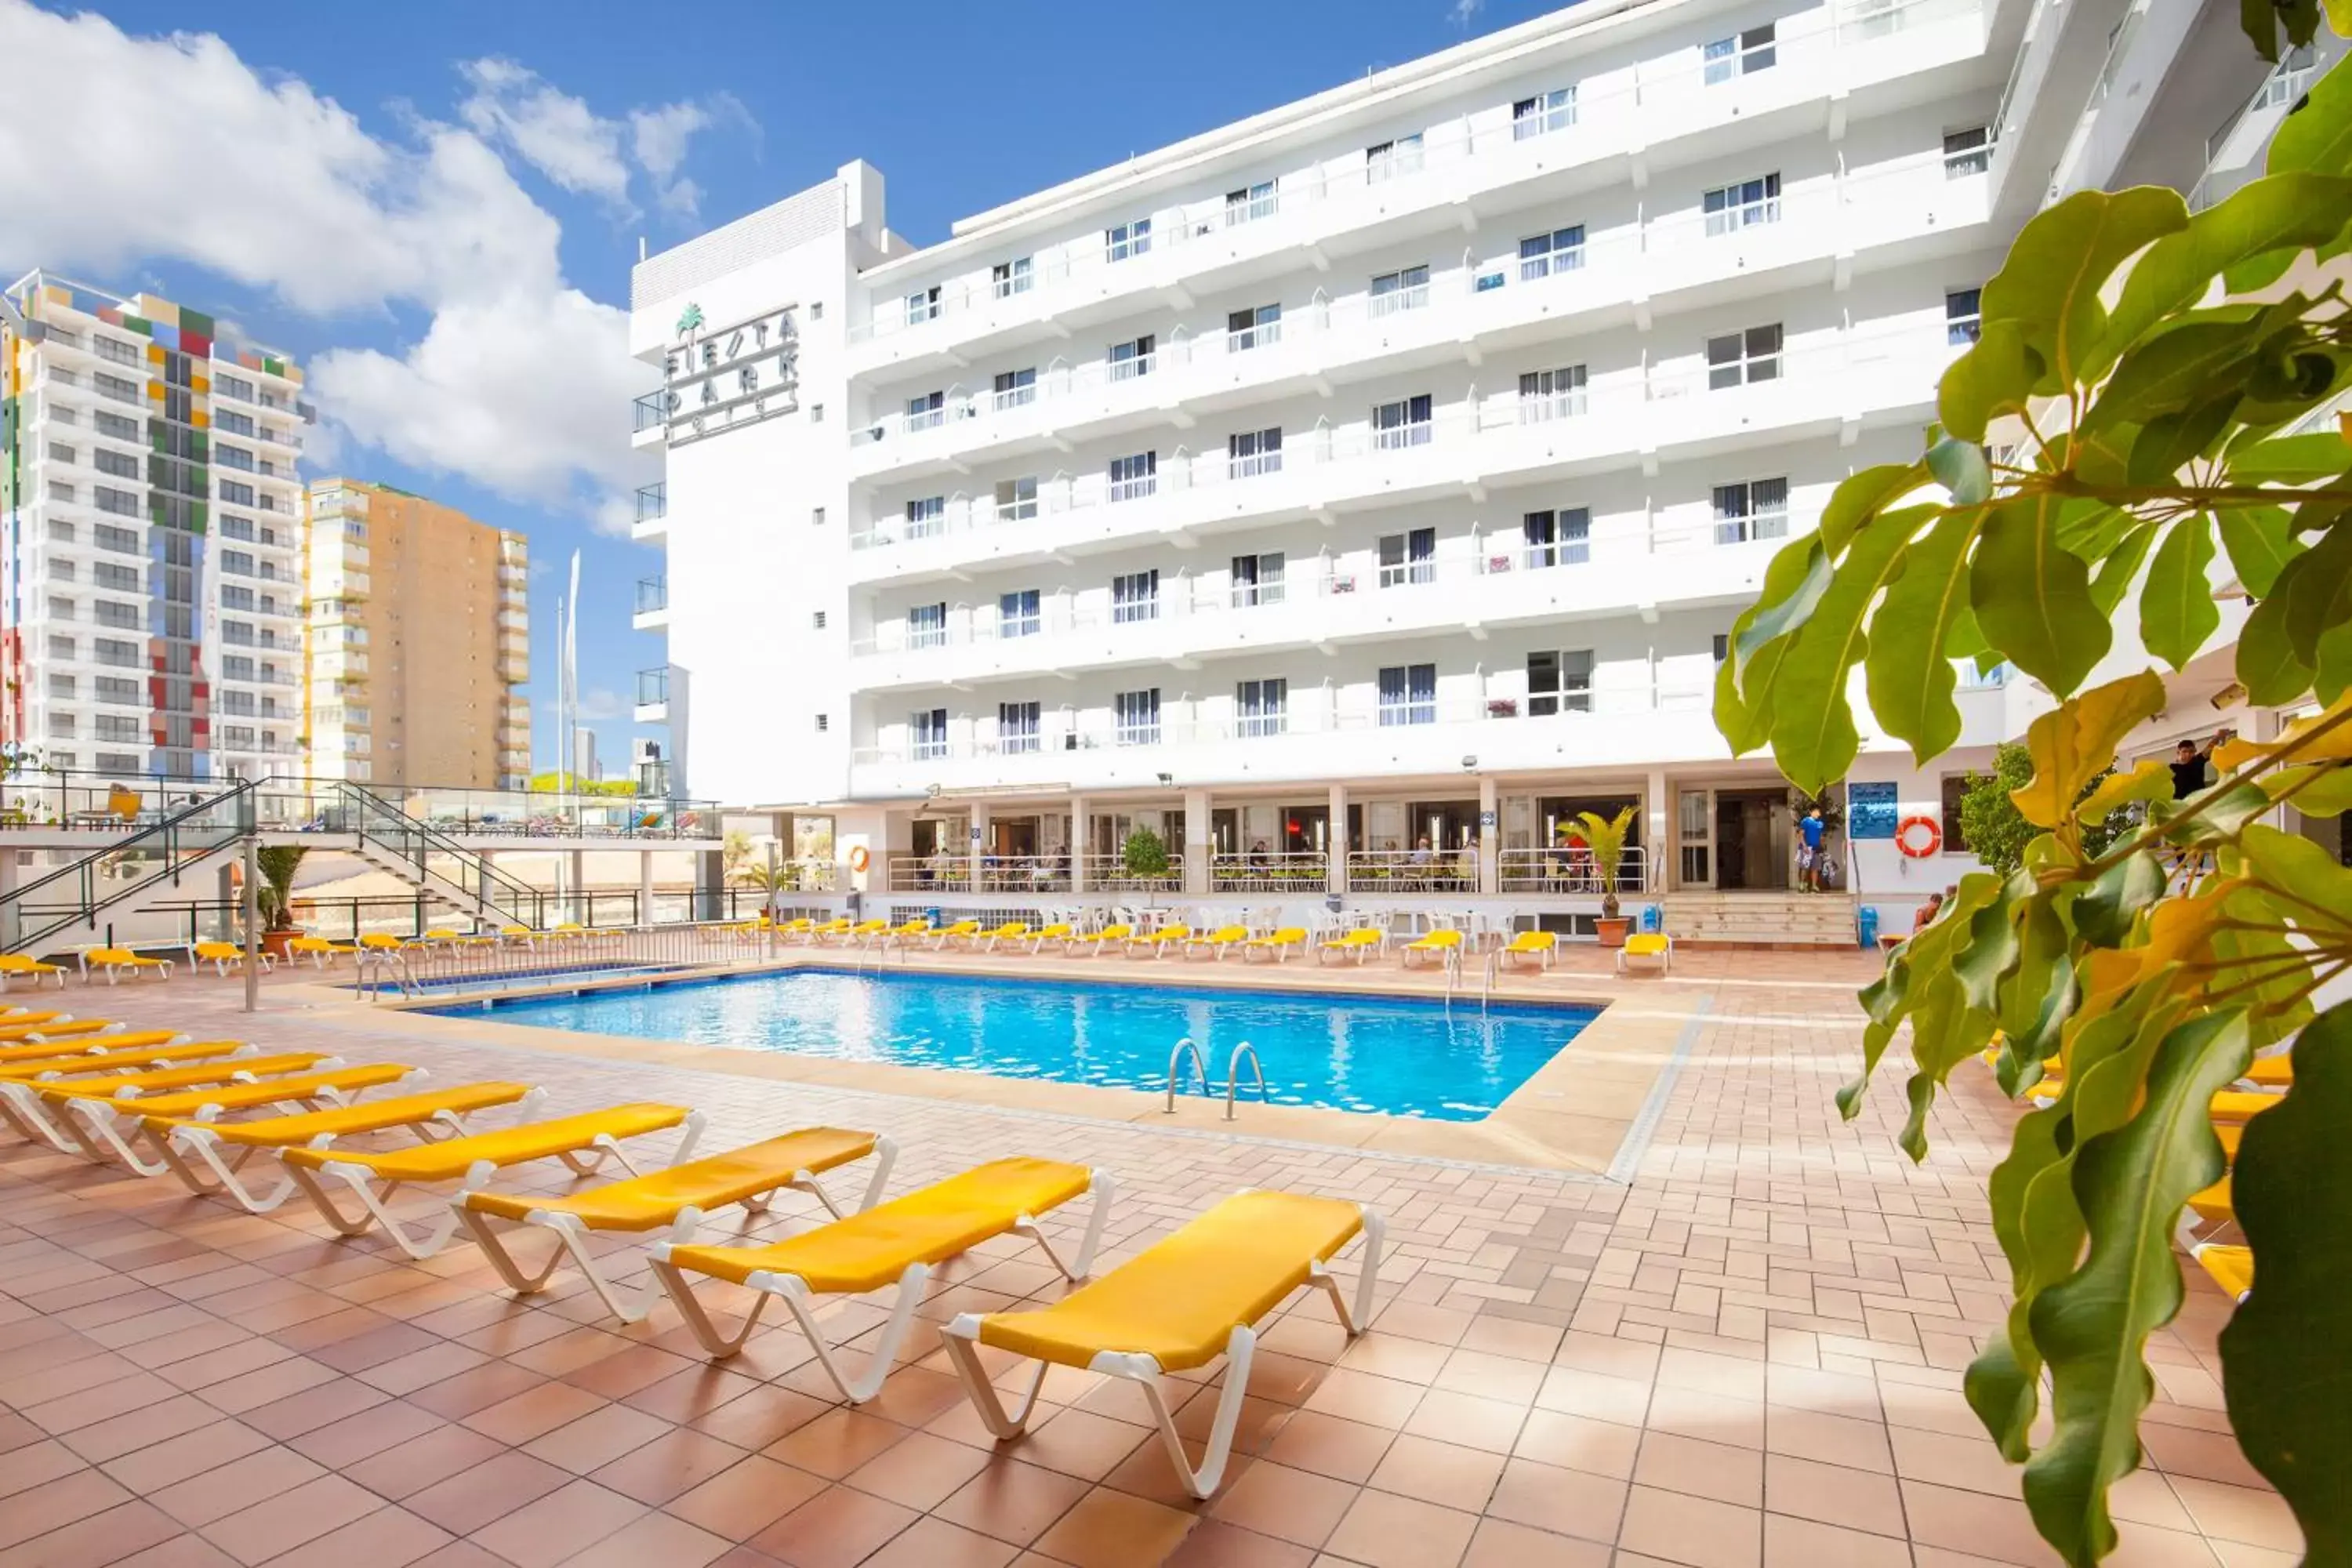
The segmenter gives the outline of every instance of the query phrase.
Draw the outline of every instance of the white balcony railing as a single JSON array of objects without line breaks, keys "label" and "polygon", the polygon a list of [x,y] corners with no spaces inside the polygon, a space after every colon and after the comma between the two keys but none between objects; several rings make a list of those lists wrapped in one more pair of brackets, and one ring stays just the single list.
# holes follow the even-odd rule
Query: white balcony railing
[{"label": "white balcony railing", "polygon": [[1693,208],[1592,232],[1581,245],[1538,258],[1467,253],[1409,289],[1324,295],[1276,320],[1241,328],[1171,333],[1147,359],[1101,359],[1043,368],[1017,402],[959,384],[943,389],[941,408],[884,414],[854,429],[848,437],[859,472],[877,476],[901,465],[968,460],[994,443],[1064,438],[1087,420],[1121,421],[1189,396],[1304,381],[1336,363],[1415,347],[1433,347],[1535,321],[1549,321],[1710,281],[1727,274],[1811,261],[1854,247],[1984,219],[1988,183],[1980,169],[1936,150],[1802,183],[1729,214]]},{"label": "white balcony railing", "polygon": [[[1279,243],[1284,230],[1331,232],[1381,220],[1410,206],[1412,194],[1445,201],[1466,184],[1480,186],[1520,177],[1528,158],[1553,167],[1683,135],[1777,104],[1811,100],[1889,73],[1885,44],[1941,26],[1980,29],[1983,0],[1832,0],[1812,12],[1780,18],[1769,63],[1752,53],[1742,60],[1702,59],[1685,49],[1580,85],[1573,101],[1519,116],[1507,99],[1442,123],[1400,127],[1386,149],[1346,153],[1255,179],[1238,198],[1222,195],[1129,216],[1121,223],[898,294],[849,330],[853,346],[922,331],[953,341],[961,319],[1012,305],[1044,315],[1074,289],[1097,296],[1119,289],[1124,268],[1137,290],[1155,286],[1200,249],[1204,263],[1223,259],[1234,236],[1268,230],[1268,243]],[[1320,212],[1360,201],[1357,213]]]}]

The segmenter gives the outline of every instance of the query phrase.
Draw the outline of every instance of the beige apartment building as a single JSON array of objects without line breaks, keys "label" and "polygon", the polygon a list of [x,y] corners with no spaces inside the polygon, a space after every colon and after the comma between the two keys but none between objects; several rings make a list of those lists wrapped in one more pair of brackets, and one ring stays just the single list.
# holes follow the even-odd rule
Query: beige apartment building
[{"label": "beige apartment building", "polygon": [[306,669],[305,737],[314,775],[389,786],[522,788],[530,771],[527,540],[433,500],[383,485],[335,477],[310,486],[305,571]]}]

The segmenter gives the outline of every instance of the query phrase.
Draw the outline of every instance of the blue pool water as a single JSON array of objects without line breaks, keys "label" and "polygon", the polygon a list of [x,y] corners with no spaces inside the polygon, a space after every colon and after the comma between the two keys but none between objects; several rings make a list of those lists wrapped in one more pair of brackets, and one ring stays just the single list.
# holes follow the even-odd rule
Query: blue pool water
[{"label": "blue pool water", "polygon": [[1490,1005],[1456,998],[1450,1012],[1440,1003],[1331,994],[1283,994],[1172,987],[804,970],[789,973],[657,984],[645,989],[540,998],[495,999],[436,1011],[491,1016],[501,1022],[631,1037],[754,1049],[1158,1091],[1163,1087],[1171,1048],[1184,1037],[1201,1045],[1220,1093],[1228,1056],[1239,1041],[1250,1041],[1264,1064],[1269,1099],[1278,1103],[1450,1121],[1483,1119],[1591,1021],[1595,1008]]}]

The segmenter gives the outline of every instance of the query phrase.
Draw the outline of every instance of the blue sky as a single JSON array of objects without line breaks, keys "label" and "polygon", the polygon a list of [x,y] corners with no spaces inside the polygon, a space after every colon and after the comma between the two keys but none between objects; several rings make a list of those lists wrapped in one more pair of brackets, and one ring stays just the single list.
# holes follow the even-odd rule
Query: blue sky
[{"label": "blue sky", "polygon": [[885,172],[891,226],[920,244],[941,238],[952,219],[1222,123],[1554,8],[1543,0],[1200,0],[1185,5],[903,4],[887,8],[789,4],[411,3],[392,6],[115,3],[78,14],[0,0],[0,56],[14,61],[0,105],[0,269],[12,279],[36,264],[124,291],[146,287],[220,315],[310,364],[333,467],[440,498],[531,537],[535,721],[541,766],[551,764],[555,600],[570,551],[583,551],[581,670],[607,763],[625,758],[635,669],[660,662],[660,638],[629,629],[635,580],[660,571],[660,555],[612,535],[639,473],[627,449],[628,395],[645,374],[625,359],[617,327],[640,236],[658,249],[815,183],[856,156]]}]

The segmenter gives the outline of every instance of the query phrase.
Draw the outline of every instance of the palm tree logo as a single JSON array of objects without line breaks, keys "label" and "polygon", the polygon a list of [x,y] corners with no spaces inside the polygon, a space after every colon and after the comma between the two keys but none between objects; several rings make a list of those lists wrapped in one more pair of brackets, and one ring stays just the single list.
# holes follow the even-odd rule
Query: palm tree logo
[{"label": "palm tree logo", "polygon": [[698,303],[688,302],[677,321],[677,332],[682,339],[704,326],[705,318]]}]

